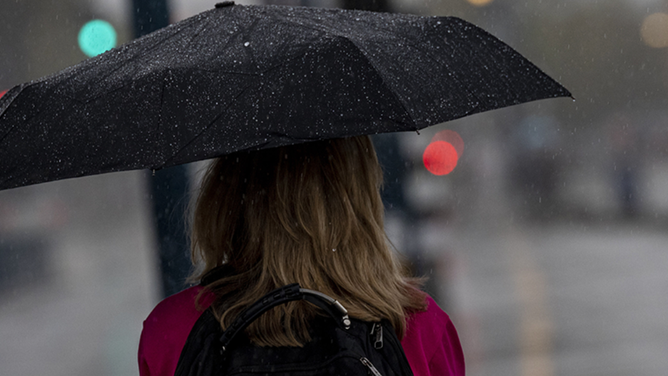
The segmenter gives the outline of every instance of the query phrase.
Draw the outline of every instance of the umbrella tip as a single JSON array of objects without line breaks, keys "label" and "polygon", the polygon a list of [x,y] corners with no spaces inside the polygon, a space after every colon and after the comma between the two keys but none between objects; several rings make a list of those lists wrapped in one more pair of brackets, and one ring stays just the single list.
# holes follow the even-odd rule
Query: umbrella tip
[{"label": "umbrella tip", "polygon": [[224,1],[215,4],[215,8],[221,8],[235,5],[235,2],[233,1]]}]

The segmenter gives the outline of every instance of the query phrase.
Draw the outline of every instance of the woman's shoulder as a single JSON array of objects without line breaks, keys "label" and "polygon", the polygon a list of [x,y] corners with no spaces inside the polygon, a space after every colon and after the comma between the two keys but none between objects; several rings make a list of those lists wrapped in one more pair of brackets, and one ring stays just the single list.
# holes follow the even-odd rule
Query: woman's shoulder
[{"label": "woman's shoulder", "polygon": [[442,336],[457,335],[455,328],[448,314],[441,309],[431,296],[426,295],[427,308],[423,311],[416,311],[409,314],[407,318],[407,326],[406,337],[413,340],[418,340],[422,343],[429,341],[440,341]]},{"label": "woman's shoulder", "polygon": [[447,313],[443,311],[431,297],[427,296],[427,307],[426,311],[412,312],[407,319],[407,331],[401,342],[407,357],[413,369],[415,375],[464,375],[464,361],[463,352],[456,329]]},{"label": "woman's shoulder", "polygon": [[148,316],[144,322],[139,347],[139,357],[140,375],[164,375],[173,374],[181,351],[193,326],[206,308],[213,302],[213,294],[204,294],[197,305],[197,297],[202,289],[199,285],[184,290],[161,301]]},{"label": "woman's shoulder", "polygon": [[208,299],[208,295],[204,295],[200,301],[200,307],[197,306],[197,297],[200,293],[203,287],[199,286],[193,286],[166,298],[156,305],[145,321],[145,325],[156,325],[161,326],[185,321],[183,320],[193,319],[196,321],[201,314],[211,303],[211,299]]},{"label": "woman's shoulder", "polygon": [[415,311],[408,315],[408,326],[430,326],[435,324],[450,323],[450,317],[446,312],[442,310],[431,296],[426,295],[427,308],[423,311]]}]

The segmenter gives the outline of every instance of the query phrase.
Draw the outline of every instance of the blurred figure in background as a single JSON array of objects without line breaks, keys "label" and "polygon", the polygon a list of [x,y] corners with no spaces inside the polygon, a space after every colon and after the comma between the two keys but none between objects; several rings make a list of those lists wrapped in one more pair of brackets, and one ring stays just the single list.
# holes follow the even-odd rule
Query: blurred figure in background
[{"label": "blurred figure in background", "polygon": [[639,211],[638,188],[638,136],[636,130],[630,124],[630,119],[626,116],[622,114],[615,114],[609,124],[609,138],[612,168],[612,178],[622,218],[627,219],[632,219],[636,217]]},{"label": "blurred figure in background", "polygon": [[558,211],[558,205],[556,191],[556,186],[559,179],[561,165],[559,157],[559,144],[558,123],[553,117],[545,116],[530,116],[522,120],[514,135],[516,149],[515,150],[513,169],[513,178],[516,188],[518,203],[526,212],[530,218],[539,219],[553,218]]}]

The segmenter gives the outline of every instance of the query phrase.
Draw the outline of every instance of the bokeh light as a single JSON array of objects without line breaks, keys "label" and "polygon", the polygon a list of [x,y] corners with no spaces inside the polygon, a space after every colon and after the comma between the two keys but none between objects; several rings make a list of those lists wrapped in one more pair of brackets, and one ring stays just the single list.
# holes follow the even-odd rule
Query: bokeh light
[{"label": "bokeh light", "polygon": [[475,6],[480,7],[485,6],[491,3],[494,0],[467,0],[469,3]]},{"label": "bokeh light", "polygon": [[649,46],[655,48],[661,48],[668,47],[668,14],[664,13],[654,13],[647,16],[643,21],[640,32],[644,43]]},{"label": "bokeh light", "polygon": [[0,98],[2,98],[7,92],[7,90],[3,90],[5,91],[0,92]]},{"label": "bokeh light", "polygon": [[427,170],[433,174],[440,176],[448,174],[453,171],[457,164],[458,156],[456,149],[453,145],[445,141],[436,140],[430,143],[425,150],[423,154],[423,162]]},{"label": "bokeh light", "polygon": [[97,19],[87,22],[81,29],[78,36],[78,43],[83,53],[90,57],[96,56],[115,47],[117,39],[117,34],[113,26],[107,21]]}]

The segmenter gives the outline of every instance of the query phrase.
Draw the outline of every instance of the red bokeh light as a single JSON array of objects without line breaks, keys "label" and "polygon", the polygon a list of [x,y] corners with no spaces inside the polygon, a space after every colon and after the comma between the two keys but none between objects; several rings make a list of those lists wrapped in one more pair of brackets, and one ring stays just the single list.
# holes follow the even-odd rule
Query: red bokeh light
[{"label": "red bokeh light", "polygon": [[0,98],[1,98],[6,94],[8,90],[3,90],[5,91],[0,92]]},{"label": "red bokeh light", "polygon": [[448,174],[453,171],[456,166],[459,157],[456,149],[451,143],[444,141],[438,140],[430,143],[425,150],[423,154],[423,162],[427,170],[433,174],[439,176]]}]

